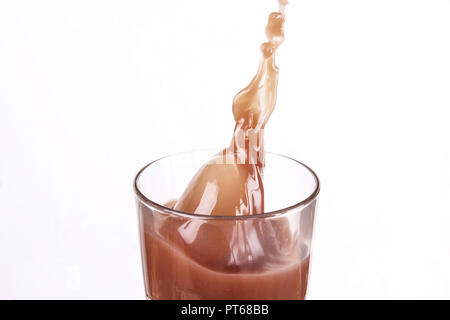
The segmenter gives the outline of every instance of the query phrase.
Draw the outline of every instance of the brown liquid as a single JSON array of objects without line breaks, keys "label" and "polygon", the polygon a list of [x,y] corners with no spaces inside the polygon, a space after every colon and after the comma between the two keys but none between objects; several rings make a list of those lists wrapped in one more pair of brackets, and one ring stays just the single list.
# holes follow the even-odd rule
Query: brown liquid
[{"label": "brown liquid", "polygon": [[[147,294],[154,299],[304,299],[309,263],[309,249],[302,245],[299,235],[292,235],[288,218],[267,219],[225,220],[192,219],[152,213],[147,207],[141,205],[144,248],[143,252]],[[262,57],[258,71],[248,86],[237,94],[233,102],[233,112],[236,123],[231,145],[215,156],[199,170],[179,199],[167,205],[181,211],[205,215],[222,216],[240,216],[264,213],[264,190],[263,183],[264,151],[263,130],[275,106],[278,75],[278,70],[275,64],[275,52],[284,39],[283,25],[286,0],[279,0],[280,11],[270,14],[266,32],[269,41],[261,45]]]},{"label": "brown liquid", "polygon": [[[146,242],[151,245],[149,249],[151,254],[147,256],[146,262],[149,267],[148,280],[149,285],[147,289],[153,299],[202,299],[237,300],[270,299],[274,300],[297,299],[302,299],[305,295],[309,262],[309,256],[301,263],[292,263],[284,265],[262,272],[226,272],[206,267],[160,238],[147,234]],[[167,262],[161,264],[161,260]]]},{"label": "brown liquid", "polygon": [[[308,280],[309,258],[309,247],[303,243],[303,236],[308,237],[309,227],[314,214],[315,202],[312,202],[302,213],[274,219],[228,220],[209,220],[163,214],[150,210],[145,204],[140,204],[141,228],[145,284],[147,295],[154,299],[304,299]],[[296,234],[291,232],[289,226],[288,224],[306,226]]]},{"label": "brown liquid", "polygon": [[278,69],[275,63],[275,54],[278,47],[284,40],[284,9],[287,1],[279,0],[281,10],[270,14],[266,30],[268,41],[261,45],[262,57],[257,73],[248,86],[239,92],[235,97],[233,103],[233,114],[236,122],[232,142],[228,148],[224,149],[219,157],[215,157],[202,167],[192,180],[176,204],[175,209],[186,212],[208,215],[250,215],[264,212],[264,191],[263,182],[264,152],[263,130],[275,106],[277,93]]}]

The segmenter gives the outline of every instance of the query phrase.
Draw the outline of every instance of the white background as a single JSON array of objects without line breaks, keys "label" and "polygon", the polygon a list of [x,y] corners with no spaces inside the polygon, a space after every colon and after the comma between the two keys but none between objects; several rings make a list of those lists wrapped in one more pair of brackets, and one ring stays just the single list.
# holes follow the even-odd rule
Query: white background
[{"label": "white background", "polygon": [[[234,94],[248,84],[256,71],[267,15],[278,7],[275,0],[69,1],[0,0],[0,298],[144,298],[132,180],[137,170],[151,160],[170,153],[206,147],[223,147],[229,142],[233,126],[231,103]],[[286,39],[277,56],[280,73],[278,105],[266,129],[267,149],[294,157],[313,167],[321,178],[322,188],[314,238],[311,280],[309,290],[309,299],[360,298],[450,298],[450,0],[292,0],[287,9]]]}]

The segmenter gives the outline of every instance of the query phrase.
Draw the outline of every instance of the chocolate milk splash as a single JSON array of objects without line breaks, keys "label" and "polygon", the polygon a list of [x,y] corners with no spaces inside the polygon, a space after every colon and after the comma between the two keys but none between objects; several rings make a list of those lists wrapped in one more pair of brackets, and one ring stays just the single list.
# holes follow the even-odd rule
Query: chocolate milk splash
[{"label": "chocolate milk splash", "polygon": [[[194,218],[181,215],[160,214],[141,204],[144,244],[144,263],[147,295],[155,299],[304,299],[307,284],[309,263],[309,248],[302,237],[306,230],[299,231],[299,226],[309,226],[300,220],[313,215],[315,202],[298,214],[289,214],[271,219],[211,219],[199,216]],[[268,41],[262,44],[262,58],[257,73],[248,86],[237,94],[233,102],[233,112],[236,123],[231,145],[216,155],[198,171],[179,200],[165,205],[182,211],[205,215],[238,216],[264,213],[264,190],[262,182],[264,163],[263,130],[275,106],[278,72],[275,62],[275,52],[284,39],[283,30],[285,1],[279,0],[280,10],[271,14],[266,30]]]},{"label": "chocolate milk splash", "polygon": [[268,41],[261,45],[262,57],[257,73],[248,86],[239,92],[234,98],[232,110],[236,122],[231,145],[213,158],[199,170],[175,205],[174,209],[186,212],[207,215],[233,215],[237,216],[258,214],[264,212],[264,194],[263,179],[264,157],[264,128],[274,109],[276,103],[278,76],[278,69],[275,63],[275,54],[279,46],[284,40],[284,34],[283,27],[285,19],[284,11],[288,0],[279,0],[279,11],[270,14],[266,30]]}]

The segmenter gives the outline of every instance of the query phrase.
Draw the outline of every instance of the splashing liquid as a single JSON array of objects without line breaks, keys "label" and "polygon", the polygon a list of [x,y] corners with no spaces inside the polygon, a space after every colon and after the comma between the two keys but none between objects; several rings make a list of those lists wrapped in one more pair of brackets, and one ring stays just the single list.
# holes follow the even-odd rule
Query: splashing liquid
[{"label": "splashing liquid", "polygon": [[284,40],[284,26],[286,0],[279,0],[279,12],[270,13],[266,30],[268,41],[261,45],[262,57],[257,73],[248,86],[239,92],[234,98],[232,107],[234,118],[236,122],[231,145],[213,158],[199,170],[175,205],[174,209],[186,212],[207,215],[233,215],[237,216],[258,214],[264,212],[264,192],[263,179],[264,157],[264,128],[274,109],[276,103],[278,76],[278,69],[275,63],[275,54],[279,46]]},{"label": "splashing liquid", "polygon": [[[289,224],[300,225],[300,215],[281,217],[274,219],[194,219],[155,213],[142,205],[143,240],[145,244],[143,254],[147,295],[153,299],[303,299],[305,295],[309,264],[309,247],[305,246],[298,232],[292,232]],[[287,1],[279,0],[279,11],[270,14],[266,32],[268,41],[261,45],[262,57],[257,73],[248,86],[236,95],[233,102],[233,114],[236,122],[231,144],[202,167],[193,178],[180,198],[166,205],[181,211],[205,215],[238,216],[259,214],[264,212],[264,189],[263,185],[264,151],[263,130],[276,104],[278,71],[275,61],[275,52],[284,39],[283,25],[285,18],[284,11]],[[302,212],[302,218],[311,216],[315,210],[313,205]]]}]

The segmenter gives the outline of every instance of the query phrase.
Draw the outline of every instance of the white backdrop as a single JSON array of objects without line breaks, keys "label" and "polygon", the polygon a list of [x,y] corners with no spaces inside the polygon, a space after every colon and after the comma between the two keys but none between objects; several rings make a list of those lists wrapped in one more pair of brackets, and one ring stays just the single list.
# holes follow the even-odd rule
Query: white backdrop
[{"label": "white backdrop", "polygon": [[[278,7],[275,0],[182,1],[0,0],[0,298],[144,298],[132,180],[137,170],[152,159],[170,153],[206,147],[223,147],[229,142],[233,125],[231,102],[234,94],[247,84],[256,71],[267,15]],[[358,298],[450,298],[450,0],[292,0],[287,9],[286,39],[277,56],[280,73],[278,105],[266,129],[267,149],[294,157],[314,168],[321,179],[322,187],[314,239],[309,299]]]}]

